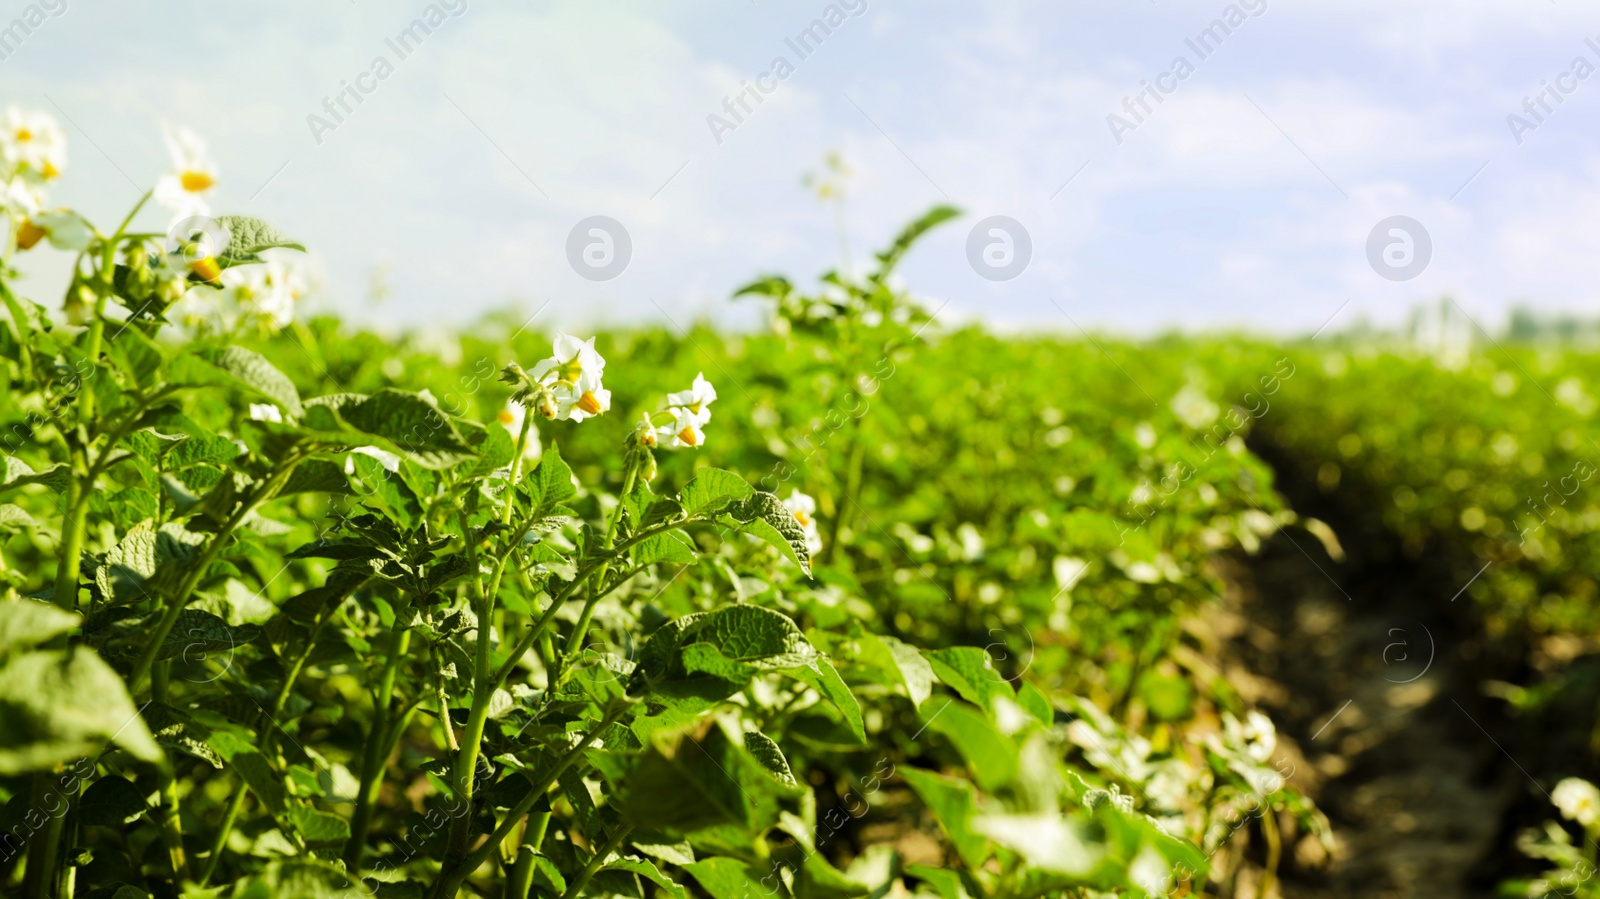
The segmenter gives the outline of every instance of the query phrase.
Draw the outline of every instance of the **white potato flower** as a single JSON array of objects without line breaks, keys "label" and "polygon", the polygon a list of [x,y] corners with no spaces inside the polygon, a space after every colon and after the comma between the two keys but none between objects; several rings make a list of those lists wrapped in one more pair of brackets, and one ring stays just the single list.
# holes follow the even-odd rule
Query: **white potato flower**
[{"label": "white potato flower", "polygon": [[704,445],[705,439],[703,428],[709,417],[709,412],[695,413],[684,407],[673,407],[666,413],[670,419],[670,423],[656,428],[657,439],[660,446],[670,449],[687,448],[698,448]]},{"label": "white potato flower", "polygon": [[584,375],[589,375],[597,380],[603,377],[605,361],[594,348],[594,337],[586,341],[559,331],[553,343],[552,356],[540,361],[530,372],[533,379],[541,384],[550,385],[563,381],[575,383]]},{"label": "white potato flower", "polygon": [[717,391],[704,377],[702,373],[698,373],[690,390],[668,393],[666,410],[647,420],[655,421],[665,417],[668,423],[655,427],[654,440],[661,446],[669,449],[686,448],[697,448],[703,445],[705,440],[704,428],[711,418],[710,404],[717,399]]},{"label": "white potato flower", "polygon": [[186,217],[210,215],[208,199],[216,183],[217,169],[210,157],[205,143],[196,133],[188,129],[167,128],[165,138],[172,161],[172,168],[158,180],[153,193],[153,201],[174,213],[174,223]]},{"label": "white potato flower", "polygon": [[667,399],[668,406],[684,408],[697,414],[704,413],[705,420],[709,421],[710,413],[707,407],[718,398],[714,387],[704,378],[703,373],[698,373],[690,390],[670,393]]},{"label": "white potato flower", "polygon": [[241,309],[256,314],[273,330],[281,330],[293,322],[296,301],[305,293],[306,279],[299,265],[279,259],[270,259],[263,263],[238,266],[223,270],[220,276],[224,288]]},{"label": "white potato flower", "polygon": [[270,404],[250,404],[248,412],[250,420],[277,423],[283,423],[283,418],[280,410],[276,405]]},{"label": "white potato flower", "polygon": [[580,422],[590,417],[602,414],[610,409],[611,393],[601,385],[600,376],[584,374],[575,382],[560,381],[554,385],[553,392],[556,403],[556,419]]},{"label": "white potato flower", "polygon": [[552,356],[540,361],[528,374],[545,391],[533,398],[534,408],[543,416],[558,420],[581,421],[609,410],[611,394],[602,384],[605,360],[595,349],[593,337],[586,341],[559,332],[553,344]]},{"label": "white potato flower", "polygon": [[0,185],[0,210],[13,215],[27,218],[38,214],[42,208],[43,198],[38,189],[21,176],[14,176]]},{"label": "white potato flower", "polygon": [[790,511],[801,525],[808,550],[813,554],[820,552],[823,546],[815,517],[816,503],[814,498],[797,490],[792,490],[790,496],[783,500],[784,507]]},{"label": "white potato flower", "polygon": [[1199,386],[1191,383],[1187,385],[1176,394],[1170,404],[1171,409],[1176,417],[1191,429],[1203,430],[1211,426],[1220,414],[1220,409],[1217,404],[1210,400]]},{"label": "white potato flower", "polygon": [[4,167],[32,180],[42,182],[58,177],[65,166],[65,134],[50,115],[41,112],[24,110],[16,106],[9,106],[0,117],[0,162],[4,162]]},{"label": "white potato flower", "polygon": [[1568,777],[1559,782],[1551,796],[1552,801],[1564,818],[1578,823],[1587,829],[1600,822],[1600,790],[1593,784],[1580,778]]}]

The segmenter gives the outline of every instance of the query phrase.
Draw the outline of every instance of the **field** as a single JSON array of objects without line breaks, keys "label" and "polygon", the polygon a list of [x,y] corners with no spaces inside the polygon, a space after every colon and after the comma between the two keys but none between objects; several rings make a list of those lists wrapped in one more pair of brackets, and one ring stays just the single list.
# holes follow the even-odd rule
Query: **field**
[{"label": "field", "polygon": [[[572,337],[503,315],[456,334],[381,335],[294,309],[296,241],[265,221],[224,215],[149,234],[44,209],[50,158],[9,151],[6,261],[28,252],[77,254],[63,297],[0,266],[3,470],[0,493],[0,889],[8,895],[106,897],[844,897],[1600,895],[1592,876],[1600,824],[1597,622],[1596,354],[1549,338],[1431,349],[1394,336],[1021,338],[945,326],[893,273],[923,235],[960,214],[939,206],[885,240],[871,272],[796,279],[760,274],[732,301],[762,305],[769,325],[752,333],[638,327]],[[182,166],[145,200],[181,202],[198,184]]]}]

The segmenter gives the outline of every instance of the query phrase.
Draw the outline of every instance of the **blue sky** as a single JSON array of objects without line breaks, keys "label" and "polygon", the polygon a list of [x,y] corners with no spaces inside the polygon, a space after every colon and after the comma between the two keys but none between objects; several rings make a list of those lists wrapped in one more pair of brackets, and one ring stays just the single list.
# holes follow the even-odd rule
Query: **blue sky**
[{"label": "blue sky", "polygon": [[[855,1],[838,6],[842,20],[803,60],[789,42],[830,6],[810,0],[512,3],[465,0],[402,59],[388,43],[430,4],[352,0],[263,4],[165,3],[160,7],[85,0],[53,0],[66,4],[0,62],[0,101],[45,109],[61,119],[70,140],[69,168],[55,198],[111,223],[166,166],[160,125],[188,125],[206,137],[222,170],[216,210],[264,216],[312,247],[321,302],[386,328],[469,322],[490,309],[520,305],[551,327],[711,316],[736,325],[754,314],[726,297],[760,272],[807,278],[840,261],[835,215],[800,184],[835,149],[853,170],[843,212],[850,255],[857,262],[932,203],[951,202],[967,213],[929,238],[902,268],[905,283],[943,306],[943,320],[982,319],[999,328],[1152,332],[1172,326],[1310,332],[1327,322],[1400,322],[1414,303],[1448,294],[1490,328],[1516,303],[1564,311],[1594,310],[1600,74],[1579,78],[1577,59],[1600,67],[1600,9],[1573,2],[1270,0],[1241,3],[1129,0],[1064,3]],[[628,228],[633,256],[620,277],[596,283],[574,273],[565,246],[576,222],[607,215]],[[979,278],[966,258],[968,231],[990,215],[1007,215],[1028,229],[1033,258],[1013,280]],[[1368,238],[1377,222],[1401,214],[1422,223],[1432,240],[1432,260],[1414,280],[1381,278],[1367,258]],[[382,55],[393,68],[332,131],[307,120]],[[707,120],[783,56],[792,68],[731,131]],[[1173,87],[1130,129],[1110,126],[1145,82]],[[65,263],[29,254],[34,293],[54,293]],[[1550,83],[1572,88],[1545,112],[1535,122],[1523,102]],[[1236,25],[1200,55],[1186,42],[1230,15]],[[32,4],[0,0],[0,29]],[[1165,78],[1181,55],[1193,71]],[[1509,114],[1535,126],[1513,134]]]}]

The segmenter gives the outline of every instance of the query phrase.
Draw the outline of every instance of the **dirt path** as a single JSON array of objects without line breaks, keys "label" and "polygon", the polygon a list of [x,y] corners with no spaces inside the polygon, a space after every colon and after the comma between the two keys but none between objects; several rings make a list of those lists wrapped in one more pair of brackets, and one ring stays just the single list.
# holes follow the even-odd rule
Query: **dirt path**
[{"label": "dirt path", "polygon": [[1339,846],[1332,859],[1321,860],[1307,842],[1284,874],[1284,897],[1434,899],[1495,895],[1487,860],[1507,848],[1502,823],[1520,791],[1532,788],[1490,737],[1502,724],[1476,694],[1478,646],[1462,638],[1454,625],[1445,585],[1424,573],[1424,566],[1364,568],[1359,558],[1340,566],[1303,530],[1279,536],[1254,557],[1232,560],[1226,567],[1231,592],[1216,630],[1227,642],[1228,680],[1272,716],[1282,730],[1286,752],[1304,757],[1304,768],[1289,782],[1312,795],[1331,819]]}]

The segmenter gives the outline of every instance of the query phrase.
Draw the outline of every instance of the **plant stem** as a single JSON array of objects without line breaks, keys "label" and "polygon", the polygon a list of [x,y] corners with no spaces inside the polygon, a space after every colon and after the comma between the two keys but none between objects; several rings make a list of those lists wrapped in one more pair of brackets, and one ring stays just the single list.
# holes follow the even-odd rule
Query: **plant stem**
[{"label": "plant stem", "polygon": [[606,859],[632,831],[632,826],[622,824],[617,827],[612,835],[594,854],[582,870],[569,884],[561,899],[574,899],[579,896],[588,882],[604,863]]},{"label": "plant stem", "polygon": [[535,865],[534,859],[538,856],[552,813],[548,811],[529,814],[526,821],[514,865],[506,884],[503,899],[525,899],[529,896]]},{"label": "plant stem", "polygon": [[532,411],[524,409],[524,415],[519,434],[515,442],[506,501],[502,511],[502,524],[510,524],[515,503],[515,489],[519,480],[523,458],[523,451],[533,420]]},{"label": "plant stem", "polygon": [[409,645],[410,631],[399,627],[399,621],[391,632],[389,653],[374,700],[373,718],[365,746],[356,806],[351,823],[351,832],[344,854],[346,868],[352,877],[359,878],[374,806],[378,796],[387,756],[390,705],[400,663]]},{"label": "plant stem", "polygon": [[575,745],[560,757],[517,805],[510,810],[492,834],[476,849],[462,857],[447,856],[432,894],[433,899],[450,899],[455,896],[464,882],[501,843],[515,826],[544,795],[564,771],[583,754],[600,734],[619,719],[628,707],[624,703],[615,706]]},{"label": "plant stem", "polygon": [[[638,475],[640,455],[630,451],[627,459],[621,491],[603,542],[603,548],[607,551],[613,550],[616,535],[626,507],[627,498],[631,493]],[[596,587],[591,587],[591,594],[583,609],[578,622],[569,636],[565,649],[565,656],[571,657],[581,646],[591,621],[594,608],[604,594]],[[608,557],[599,567],[597,577],[590,583],[603,584],[612,560]]]},{"label": "plant stem", "polygon": [[[64,828],[67,809],[63,808],[59,814],[47,812],[48,818],[41,832],[36,833],[29,842],[22,896],[26,899],[50,899],[56,892],[56,879],[58,875],[56,860]],[[34,778],[30,809],[45,809],[51,792],[54,788],[54,777],[42,774]]]},{"label": "plant stem", "polygon": [[1264,899],[1270,899],[1281,857],[1281,838],[1276,811],[1268,804],[1261,820],[1261,827],[1267,850],[1265,869],[1258,884],[1258,895]]},{"label": "plant stem", "polygon": [[207,544],[175,592],[165,613],[152,632],[129,682],[129,693],[137,698],[148,684],[156,656],[211,564],[221,552],[228,539],[246,517],[262,504],[274,497],[286,483],[301,457],[292,454],[278,465],[248,501],[242,503]]}]

